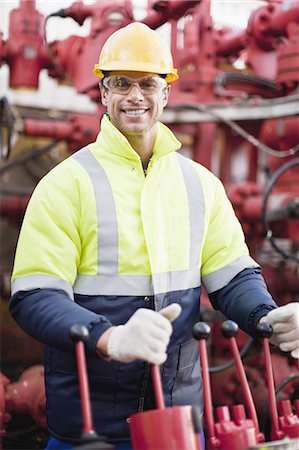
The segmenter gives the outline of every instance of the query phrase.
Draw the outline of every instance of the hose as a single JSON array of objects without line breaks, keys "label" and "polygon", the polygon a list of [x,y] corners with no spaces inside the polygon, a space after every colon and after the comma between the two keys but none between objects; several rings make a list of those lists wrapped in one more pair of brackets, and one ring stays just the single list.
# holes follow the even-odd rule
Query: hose
[{"label": "hose", "polygon": [[280,176],[285,172],[292,167],[299,164],[299,158],[296,158],[289,161],[284,164],[274,173],[269,182],[268,186],[264,194],[263,200],[262,211],[262,217],[266,232],[266,236],[270,243],[273,248],[281,255],[286,259],[291,259],[299,263],[299,257],[291,253],[285,251],[280,248],[277,244],[274,239],[272,230],[271,230],[268,222],[267,211],[267,204],[269,196],[275,184]]},{"label": "hose", "polygon": [[[269,403],[267,399],[260,415],[261,421],[261,429],[265,434],[269,434],[269,439],[270,437],[270,433],[268,429],[269,428],[271,428],[271,420],[269,415],[268,414]],[[294,373],[288,376],[277,385],[275,389],[275,397],[277,397],[280,391],[288,384],[299,378],[299,373]]]},{"label": "hose", "polygon": [[194,110],[202,112],[209,114],[218,121],[222,122],[228,126],[236,133],[242,137],[246,140],[252,145],[258,149],[272,156],[279,158],[283,158],[289,156],[295,155],[299,150],[299,144],[285,151],[281,151],[270,147],[260,141],[254,136],[249,133],[239,125],[231,120],[225,118],[219,114],[211,110],[209,106],[204,105],[200,105],[181,104],[172,108],[178,110],[183,109],[187,109]]},{"label": "hose", "polygon": [[299,378],[299,373],[293,373],[287,377],[281,382],[279,383],[275,389],[275,395],[277,396],[278,394],[286,385]]},{"label": "hose", "polygon": [[[236,93],[225,88],[225,86],[230,83],[234,83],[236,82],[258,87],[269,92],[277,97],[282,92],[277,88],[276,83],[271,80],[254,75],[244,73],[240,72],[222,72],[216,76],[214,81],[215,91],[216,95],[224,96],[235,97]],[[244,96],[249,97],[248,93],[244,92]]]},{"label": "hose", "polygon": [[[226,370],[234,365],[235,363],[234,359],[233,358],[221,365],[210,367],[209,368],[209,373],[215,373]],[[251,346],[255,340],[255,338],[250,336],[240,351],[240,355],[242,359],[247,353]]]}]

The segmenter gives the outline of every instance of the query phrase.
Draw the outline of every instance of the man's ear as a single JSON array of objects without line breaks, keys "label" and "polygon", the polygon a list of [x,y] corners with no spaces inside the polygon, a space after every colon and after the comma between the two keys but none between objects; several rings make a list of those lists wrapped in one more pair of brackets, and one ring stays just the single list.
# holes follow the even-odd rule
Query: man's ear
[{"label": "man's ear", "polygon": [[165,90],[164,89],[163,95],[164,93],[163,103],[163,107],[165,108],[168,102],[169,97],[170,93],[171,87],[169,84]]},{"label": "man's ear", "polygon": [[107,96],[108,92],[106,88],[100,83],[99,86],[101,97],[101,103],[104,105],[102,106],[107,106]]}]

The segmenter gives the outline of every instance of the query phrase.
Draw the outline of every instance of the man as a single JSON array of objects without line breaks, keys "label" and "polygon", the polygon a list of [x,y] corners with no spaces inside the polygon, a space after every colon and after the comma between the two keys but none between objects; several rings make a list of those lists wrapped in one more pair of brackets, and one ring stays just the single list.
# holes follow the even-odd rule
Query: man
[{"label": "man", "polygon": [[[178,78],[169,49],[156,33],[142,23],[133,23],[115,32],[106,42],[93,72],[101,79],[100,87],[102,103],[107,107],[96,142],[79,151],[53,169],[38,185],[28,207],[19,238],[12,281],[11,313],[23,329],[46,345],[45,372],[47,396],[47,421],[52,438],[47,448],[69,448],[80,438],[81,422],[78,385],[73,346],[68,337],[70,326],[79,322],[88,326],[90,338],[86,346],[88,371],[94,420],[97,432],[108,437],[113,442],[129,446],[129,415],[155,407],[148,363],[160,364],[166,405],[198,404],[202,409],[202,392],[197,342],[192,338],[192,325],[198,320],[201,283],[205,285],[214,306],[239,324],[242,329],[253,335],[257,322],[265,315],[276,327],[276,305],[267,290],[257,263],[249,256],[242,231],[220,181],[204,167],[176,153],[181,145],[169,129],[158,122],[170,93],[170,84]],[[298,311],[292,307],[286,335],[284,318],[280,325],[278,337],[283,351],[298,351]]]}]

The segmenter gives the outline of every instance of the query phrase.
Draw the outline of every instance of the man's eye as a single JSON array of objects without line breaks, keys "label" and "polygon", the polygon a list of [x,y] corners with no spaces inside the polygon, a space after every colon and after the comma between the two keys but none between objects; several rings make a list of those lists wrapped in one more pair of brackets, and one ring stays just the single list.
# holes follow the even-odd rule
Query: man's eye
[{"label": "man's eye", "polygon": [[142,88],[146,89],[150,89],[156,87],[156,83],[155,80],[147,79],[149,80],[143,80],[141,84],[140,82]]},{"label": "man's eye", "polygon": [[115,81],[115,87],[122,88],[127,88],[131,85],[130,84],[128,80],[123,78],[120,78]]}]

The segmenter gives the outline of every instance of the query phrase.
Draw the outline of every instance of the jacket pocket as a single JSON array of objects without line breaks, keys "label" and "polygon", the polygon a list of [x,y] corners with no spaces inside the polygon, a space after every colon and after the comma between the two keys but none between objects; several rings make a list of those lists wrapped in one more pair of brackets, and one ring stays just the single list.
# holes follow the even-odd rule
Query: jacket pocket
[{"label": "jacket pocket", "polygon": [[181,344],[179,351],[178,368],[173,387],[172,396],[172,401],[173,405],[195,404],[200,405],[202,402],[201,395],[202,397],[202,388],[200,366],[198,348],[198,343],[193,339]]}]

